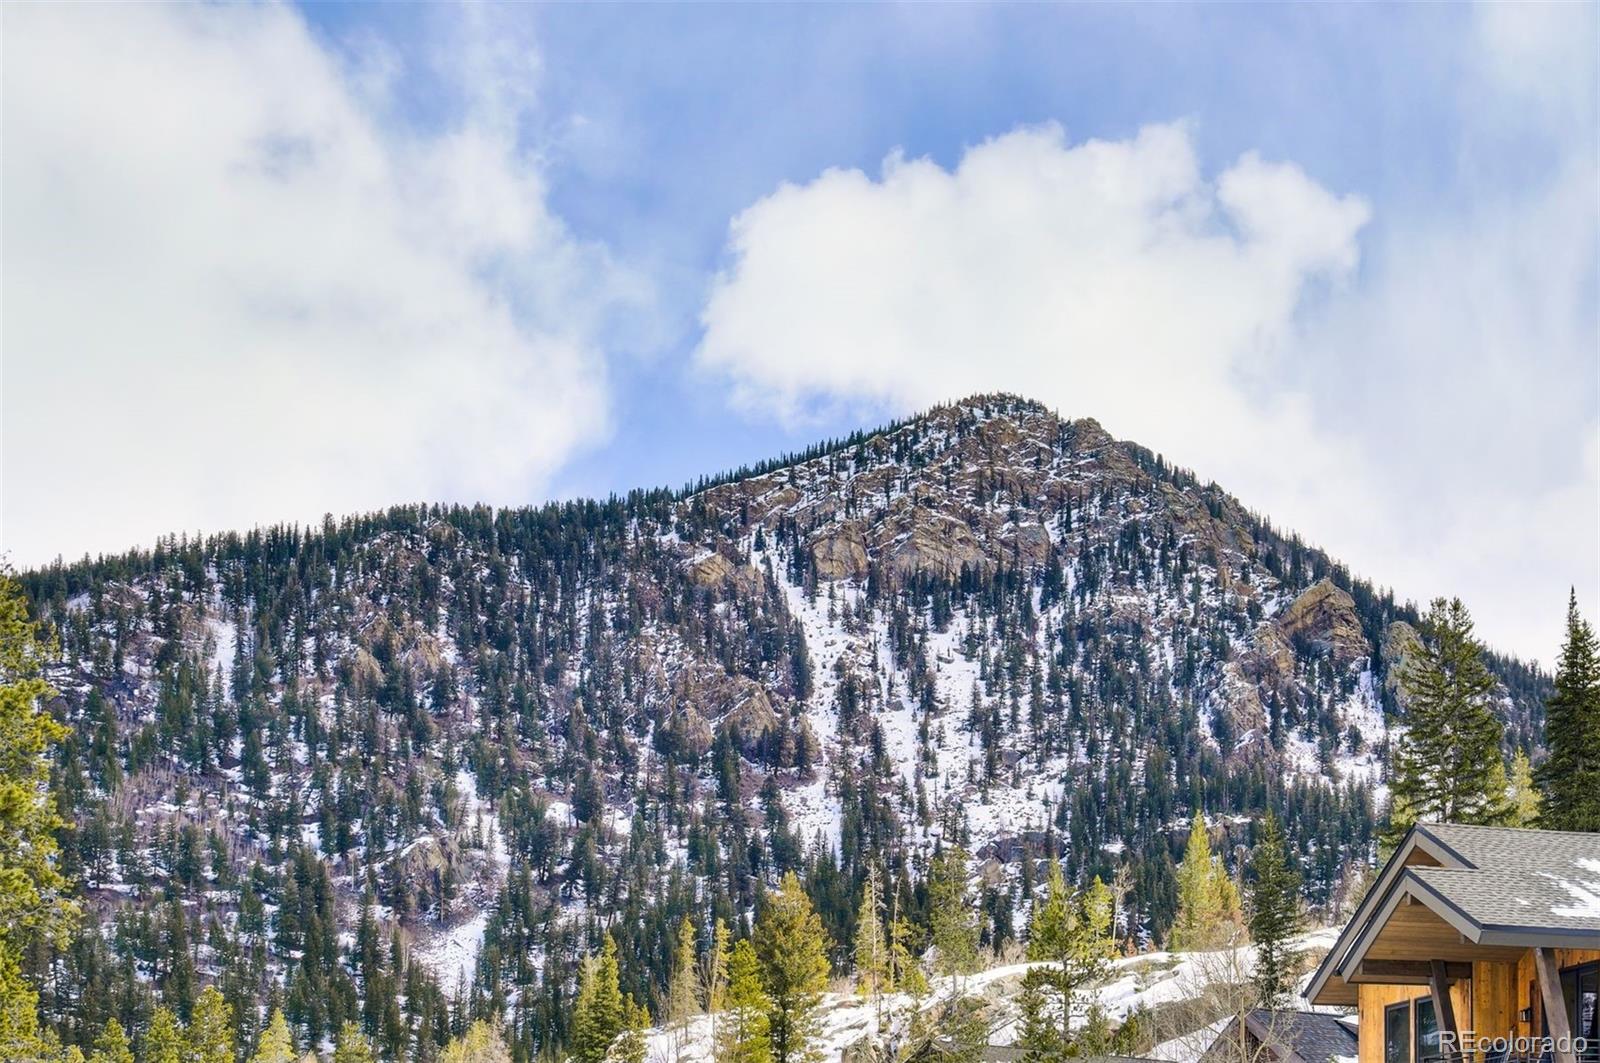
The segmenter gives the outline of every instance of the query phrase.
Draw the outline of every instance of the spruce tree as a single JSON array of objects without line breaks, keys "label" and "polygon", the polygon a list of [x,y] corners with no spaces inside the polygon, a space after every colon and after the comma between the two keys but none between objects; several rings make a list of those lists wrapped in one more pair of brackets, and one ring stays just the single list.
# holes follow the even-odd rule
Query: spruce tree
[{"label": "spruce tree", "polygon": [[255,1054],[251,1058],[251,1063],[296,1063],[296,1056],[292,1036],[281,1008],[274,1008],[267,1024],[260,1036]]},{"label": "spruce tree", "polygon": [[680,921],[676,948],[669,976],[665,1021],[670,1025],[686,1028],[692,1018],[700,1012],[694,926],[687,917]]},{"label": "spruce tree", "polygon": [[163,1005],[155,1007],[150,1024],[144,1036],[140,1055],[141,1063],[184,1063],[186,1048],[184,1033],[174,1012],[168,1007]]},{"label": "spruce tree", "polygon": [[1518,749],[1514,754],[1507,784],[1508,822],[1511,826],[1527,828],[1537,826],[1541,813],[1542,796],[1535,783],[1530,759],[1524,750]]},{"label": "spruce tree", "polygon": [[1385,843],[1392,848],[1415,821],[1475,824],[1501,824],[1508,816],[1501,748],[1502,726],[1489,707],[1496,683],[1486,666],[1468,612],[1460,600],[1435,599],[1424,624],[1424,638],[1402,673],[1407,727],[1397,746],[1391,789],[1392,799]]},{"label": "spruce tree", "polygon": [[134,1063],[134,1056],[127,1036],[122,1026],[114,1017],[107,1020],[95,1040],[93,1050],[89,1057],[89,1063]]},{"label": "spruce tree", "polygon": [[370,1043],[354,1021],[345,1021],[338,1032],[332,1063],[376,1063],[375,1053]]},{"label": "spruce tree", "polygon": [[959,995],[964,977],[977,971],[980,929],[976,915],[968,901],[967,878],[967,855],[961,848],[952,846],[935,855],[929,872],[928,893],[930,942],[935,951],[937,972],[955,980]]},{"label": "spruce tree", "polygon": [[1213,948],[1227,942],[1237,929],[1240,916],[1237,890],[1220,860],[1212,854],[1208,833],[1202,814],[1197,810],[1193,817],[1183,859],[1177,871],[1178,912],[1170,934],[1169,947],[1176,952]]},{"label": "spruce tree", "polygon": [[1249,889],[1249,928],[1256,947],[1256,959],[1253,979],[1260,1006],[1275,1009],[1286,1007],[1297,972],[1298,954],[1291,949],[1289,942],[1300,929],[1300,876],[1291,865],[1280,823],[1270,811],[1264,819],[1260,836],[1251,855],[1250,865],[1253,876]]},{"label": "spruce tree", "polygon": [[625,1019],[623,999],[619,987],[619,976],[614,939],[607,933],[599,957],[589,957],[583,965],[573,1016],[571,1054],[575,1063],[603,1063],[613,1043],[622,1030]]},{"label": "spruce tree", "polygon": [[55,646],[41,637],[28,612],[20,587],[0,568],[0,1059],[28,1059],[46,1051],[37,1024],[37,994],[21,974],[22,951],[39,938],[57,938],[69,927],[76,911],[66,897],[67,883],[58,868],[56,829],[62,825],[49,784],[50,749],[69,734],[42,707],[56,693],[43,678],[42,665],[54,658]]},{"label": "spruce tree", "polygon": [[623,999],[623,1024],[622,1029],[607,1055],[609,1063],[644,1063],[647,1050],[647,1031],[650,1025],[649,1012],[643,1004],[636,1003],[631,994],[626,994]]},{"label": "spruce tree", "polygon": [[1029,1063],[1063,1060],[1080,1053],[1071,1022],[1088,985],[1104,975],[1114,951],[1112,932],[1113,899],[1110,891],[1097,877],[1089,888],[1078,893],[1068,889],[1058,861],[1052,859],[1047,877],[1045,898],[1037,901],[1028,926],[1028,959],[1035,964],[1024,976],[1020,1001],[1022,1016],[1021,1046]]},{"label": "spruce tree", "polygon": [[769,1016],[773,1005],[762,983],[761,965],[749,940],[742,940],[733,947],[727,967],[728,975],[724,1016],[714,1041],[716,1063],[770,1063],[772,1055],[769,1031]]},{"label": "spruce tree", "polygon": [[768,1028],[775,1063],[799,1063],[816,1058],[813,1043],[817,1033],[817,1009],[829,975],[828,936],[796,874],[789,872],[784,875],[778,891],[770,900],[755,929],[754,944],[761,966],[764,985],[771,1001]]},{"label": "spruce tree", "polygon": [[889,958],[878,910],[879,901],[876,867],[870,869],[863,887],[862,899],[858,910],[854,948],[857,991],[874,1000],[887,988]]},{"label": "spruce tree", "polygon": [[1574,589],[1569,596],[1566,637],[1559,656],[1553,691],[1546,704],[1545,739],[1548,753],[1535,775],[1544,796],[1538,824],[1547,829],[1578,831],[1600,831],[1600,650],[1593,627],[1579,613]]},{"label": "spruce tree", "polygon": [[235,1050],[232,1009],[216,986],[209,986],[198,996],[186,1034],[185,1063],[234,1063]]}]

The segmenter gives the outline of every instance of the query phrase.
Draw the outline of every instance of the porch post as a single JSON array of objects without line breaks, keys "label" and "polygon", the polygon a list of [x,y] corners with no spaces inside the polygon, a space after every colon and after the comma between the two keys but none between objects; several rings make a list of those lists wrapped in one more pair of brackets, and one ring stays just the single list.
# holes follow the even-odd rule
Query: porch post
[{"label": "porch post", "polygon": [[[1437,1024],[1441,1037],[1441,1049],[1447,1063],[1456,1063],[1463,1058],[1459,1027],[1456,1022],[1449,986],[1446,964],[1441,960],[1435,959],[1430,962],[1430,988]],[[1447,1030],[1449,1035],[1448,1039],[1444,1036]]]},{"label": "porch post", "polygon": [[1553,1057],[1556,1063],[1577,1063],[1572,1043],[1570,1025],[1560,984],[1558,971],[1551,953],[1542,946],[1532,949],[1535,970],[1547,1032],[1552,1041]]}]

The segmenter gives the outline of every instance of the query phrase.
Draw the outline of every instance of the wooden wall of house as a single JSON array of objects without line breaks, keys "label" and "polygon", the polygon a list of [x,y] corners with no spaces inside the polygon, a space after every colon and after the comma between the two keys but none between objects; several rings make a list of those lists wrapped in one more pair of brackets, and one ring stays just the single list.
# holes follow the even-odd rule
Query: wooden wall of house
[{"label": "wooden wall of house", "polygon": [[[1525,1023],[1519,1022],[1518,1035],[1530,1036],[1543,1031],[1543,1012],[1536,983],[1532,952],[1528,951],[1516,966],[1515,977],[1516,1011],[1532,1006],[1532,1021]],[[1555,965],[1558,971],[1563,968],[1600,961],[1600,950],[1555,949]]]},{"label": "wooden wall of house", "polygon": [[[1462,1031],[1473,1030],[1481,1037],[1495,1037],[1510,1034],[1521,1037],[1533,1036],[1543,1028],[1531,950],[1517,964],[1475,962],[1472,980],[1451,986],[1452,1002]],[[1383,1063],[1384,1011],[1388,1005],[1428,995],[1426,985],[1359,985],[1359,1063]],[[1556,949],[1557,969],[1600,960],[1600,950]],[[1532,1021],[1521,1021],[1521,1010],[1533,1006]]]},{"label": "wooden wall of house", "polygon": [[[1390,1005],[1430,995],[1427,985],[1392,985],[1362,984],[1358,987],[1359,1029],[1359,1063],[1383,1063],[1384,1031],[1384,1011]],[[1474,998],[1474,982],[1466,981],[1453,984],[1450,989],[1452,1002],[1459,1023],[1470,1027]]]}]

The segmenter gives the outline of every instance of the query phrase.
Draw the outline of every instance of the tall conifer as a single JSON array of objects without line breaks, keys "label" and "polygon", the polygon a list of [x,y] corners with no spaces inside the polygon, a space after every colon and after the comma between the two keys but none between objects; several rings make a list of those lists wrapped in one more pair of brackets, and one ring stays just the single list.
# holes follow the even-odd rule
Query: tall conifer
[{"label": "tall conifer", "polygon": [[1300,876],[1291,865],[1280,823],[1270,811],[1266,816],[1250,862],[1253,878],[1249,887],[1249,926],[1256,949],[1256,963],[1253,977],[1260,1006],[1275,1009],[1287,1006],[1296,971],[1297,955],[1288,944],[1300,927]]},{"label": "tall conifer", "polygon": [[1496,685],[1483,660],[1481,644],[1474,637],[1472,620],[1460,600],[1435,599],[1424,624],[1424,636],[1414,656],[1407,661],[1401,680],[1405,698],[1407,730],[1398,743],[1391,786],[1392,798],[1385,842],[1392,846],[1417,821],[1486,824],[1503,823],[1509,816],[1501,743],[1503,728],[1489,707]]},{"label": "tall conifer", "polygon": [[1579,614],[1574,590],[1569,597],[1566,637],[1558,661],[1553,693],[1547,701],[1545,732],[1548,754],[1535,775],[1545,797],[1538,824],[1550,830],[1600,831],[1600,650],[1593,627]]}]

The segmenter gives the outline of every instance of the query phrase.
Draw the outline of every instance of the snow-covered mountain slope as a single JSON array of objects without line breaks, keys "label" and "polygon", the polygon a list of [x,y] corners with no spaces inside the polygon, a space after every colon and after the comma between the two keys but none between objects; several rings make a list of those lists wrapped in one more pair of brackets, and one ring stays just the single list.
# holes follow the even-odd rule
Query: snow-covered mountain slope
[{"label": "snow-covered mountain slope", "polygon": [[[1228,496],[1139,447],[1015,397],[986,395],[685,491],[525,509],[411,507],[302,528],[163,542],[149,551],[24,574],[25,586],[62,641],[57,712],[75,727],[59,773],[76,819],[65,850],[101,929],[68,958],[62,993],[81,993],[94,979],[157,986],[217,978],[260,996],[284,993],[304,1029],[325,1026],[381,985],[402,986],[412,1030],[445,1002],[506,1011],[529,1046],[562,1034],[577,957],[607,928],[620,941],[626,987],[647,1000],[659,996],[677,920],[748,920],[766,883],[800,869],[835,941],[848,941],[866,867],[881,867],[911,919],[922,917],[921,876],[935,846],[965,846],[989,945],[1015,938],[1043,858],[1060,855],[1070,878],[1118,883],[1121,936],[1146,947],[1162,941],[1175,909],[1173,867],[1191,811],[1201,809],[1230,865],[1262,809],[1277,809],[1306,870],[1308,902],[1331,909],[1367,862],[1413,613]],[[1543,677],[1495,657],[1510,740],[1532,735]]]}]

